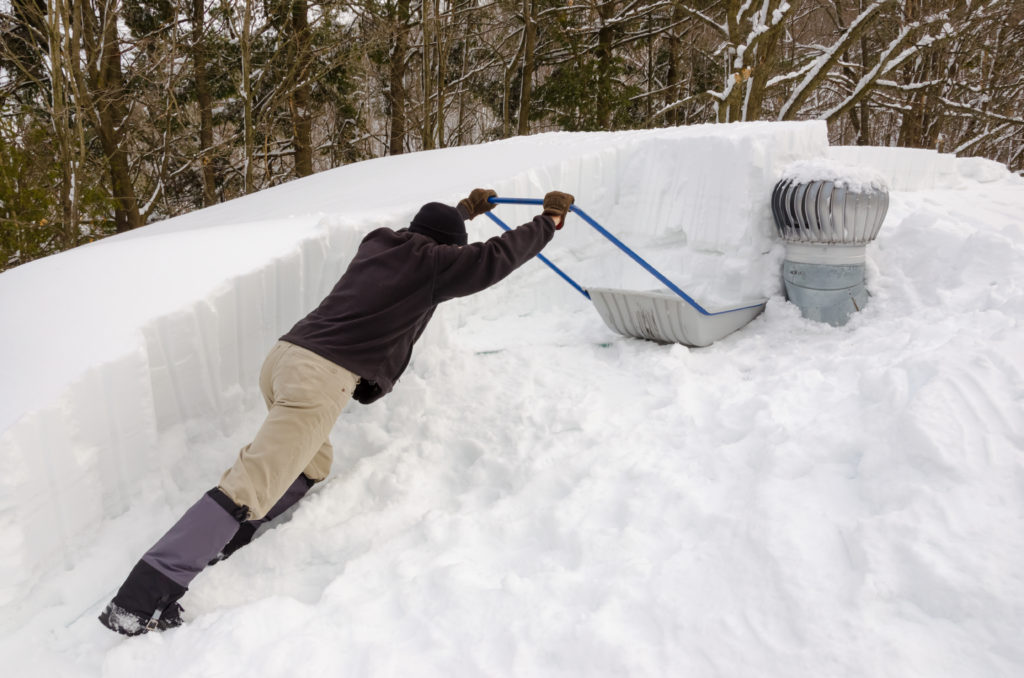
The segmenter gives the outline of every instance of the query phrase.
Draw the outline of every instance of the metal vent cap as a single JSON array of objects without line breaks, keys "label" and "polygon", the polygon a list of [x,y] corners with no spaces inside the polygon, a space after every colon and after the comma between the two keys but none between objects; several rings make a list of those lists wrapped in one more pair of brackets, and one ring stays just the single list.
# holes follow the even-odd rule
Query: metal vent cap
[{"label": "metal vent cap", "polygon": [[883,181],[848,181],[834,175],[829,178],[806,178],[807,172],[788,173],[773,188],[771,200],[772,211],[779,235],[788,242],[806,243],[863,245],[875,239],[882,225],[889,205],[888,190]]}]

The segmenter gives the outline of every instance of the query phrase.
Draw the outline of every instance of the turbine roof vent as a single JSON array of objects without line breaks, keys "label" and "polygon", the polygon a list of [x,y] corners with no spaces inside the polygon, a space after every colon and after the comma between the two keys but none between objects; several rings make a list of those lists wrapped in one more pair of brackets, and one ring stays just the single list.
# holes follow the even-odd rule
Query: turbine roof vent
[{"label": "turbine roof vent", "polygon": [[836,165],[822,161],[796,163],[788,167],[772,192],[771,207],[779,235],[788,242],[799,243],[864,245],[873,240],[878,234],[887,212],[889,202],[887,182],[881,175],[863,168]]}]

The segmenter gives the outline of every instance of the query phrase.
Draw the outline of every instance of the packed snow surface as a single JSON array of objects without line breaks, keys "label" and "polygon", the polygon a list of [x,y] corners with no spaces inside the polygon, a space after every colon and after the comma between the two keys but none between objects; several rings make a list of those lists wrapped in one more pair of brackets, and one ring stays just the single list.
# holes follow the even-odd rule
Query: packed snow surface
[{"label": "packed snow surface", "polygon": [[[647,132],[547,135],[358,163],[27,265],[0,275],[0,377],[0,665],[5,676],[509,676],[1008,677],[1024,675],[1024,329],[1024,182],[989,162],[901,150],[828,148],[824,123],[714,125]],[[263,420],[256,378],[265,351],[331,287],[367,230],[404,226],[422,201],[455,201],[478,185],[511,197],[539,197],[552,188],[573,192],[579,204],[701,302],[726,304],[754,296],[770,297],[765,314],[707,349],[658,344],[614,335],[586,300],[536,261],[485,293],[442,305],[393,394],[371,406],[350,405],[333,431],[336,461],[331,477],[250,546],[200,575],[184,599],[186,626],[128,640],[103,629],[94,618],[143,551],[216,480]],[[890,210],[878,239],[868,247],[870,304],[841,329],[805,320],[783,297],[769,205],[771,187],[794,162],[824,160],[874,168],[892,187]],[[544,253],[585,285],[652,290],[658,283],[572,216]],[[529,208],[498,207],[504,220],[517,224],[532,216]],[[470,238],[490,237],[497,228],[483,217],[471,223]]]}]

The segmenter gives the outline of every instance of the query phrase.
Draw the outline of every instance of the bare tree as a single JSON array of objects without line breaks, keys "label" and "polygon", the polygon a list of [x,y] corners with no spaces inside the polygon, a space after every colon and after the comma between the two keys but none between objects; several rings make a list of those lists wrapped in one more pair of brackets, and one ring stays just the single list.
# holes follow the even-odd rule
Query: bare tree
[{"label": "bare tree", "polygon": [[200,127],[199,136],[199,158],[203,188],[203,206],[213,205],[217,200],[215,166],[213,152],[214,141],[213,120],[213,101],[207,69],[208,63],[206,29],[207,22],[205,0],[192,0],[191,12],[192,38],[190,48],[194,78],[195,78]]},{"label": "bare tree", "polygon": [[17,224],[17,237],[0,237],[6,261],[24,261],[17,243],[40,242],[40,253],[73,246],[89,238],[250,192],[342,162],[556,129],[608,129],[745,120],[826,120],[833,142],[924,147],[996,158],[1020,172],[1024,167],[1024,2],[1019,0],[360,0],[10,0],[0,7],[0,151],[0,195],[7,196],[26,180],[42,184],[48,212],[24,209],[34,200],[26,193],[0,207],[0,225]]},{"label": "bare tree", "polygon": [[114,214],[115,228],[119,232],[139,227],[143,224],[131,174],[128,153],[125,142],[129,100],[125,87],[122,66],[122,48],[118,25],[120,3],[116,0],[79,0],[73,4],[74,20],[81,29],[81,44],[84,57],[81,72],[84,77],[84,84],[79,77],[79,95],[83,94],[91,114],[96,118],[96,127],[110,174],[112,198],[115,206]]},{"label": "bare tree", "polygon": [[292,123],[292,132],[294,151],[294,168],[295,176],[300,177],[311,175],[313,170],[311,91],[310,79],[312,75],[312,49],[307,0],[288,0],[282,17],[285,30],[284,38],[288,57],[289,75],[285,83],[289,110]]},{"label": "bare tree", "polygon": [[390,16],[391,40],[389,78],[389,107],[390,123],[389,152],[393,155],[402,154],[405,149],[407,130],[407,111],[406,78],[409,47],[410,0],[397,0],[394,4],[389,6]]},{"label": "bare tree", "polygon": [[522,73],[518,119],[518,134],[525,135],[529,133],[529,121],[533,81],[536,69],[535,53],[537,45],[537,20],[538,4],[537,0],[523,0],[522,4],[523,34],[523,53],[524,57]]}]

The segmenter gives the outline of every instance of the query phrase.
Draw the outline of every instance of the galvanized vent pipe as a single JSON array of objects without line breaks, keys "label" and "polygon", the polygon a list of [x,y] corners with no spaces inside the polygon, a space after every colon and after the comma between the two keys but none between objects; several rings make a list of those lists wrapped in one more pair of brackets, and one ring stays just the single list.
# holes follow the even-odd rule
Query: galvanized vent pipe
[{"label": "galvanized vent pipe", "polygon": [[779,181],[772,192],[771,207],[779,235],[786,241],[786,258],[783,265],[783,277],[788,299],[800,308],[804,317],[838,326],[846,324],[851,314],[864,308],[869,298],[865,285],[865,246],[877,236],[887,211],[889,200],[884,181],[854,182],[833,176],[828,179],[812,179],[790,176]]}]

